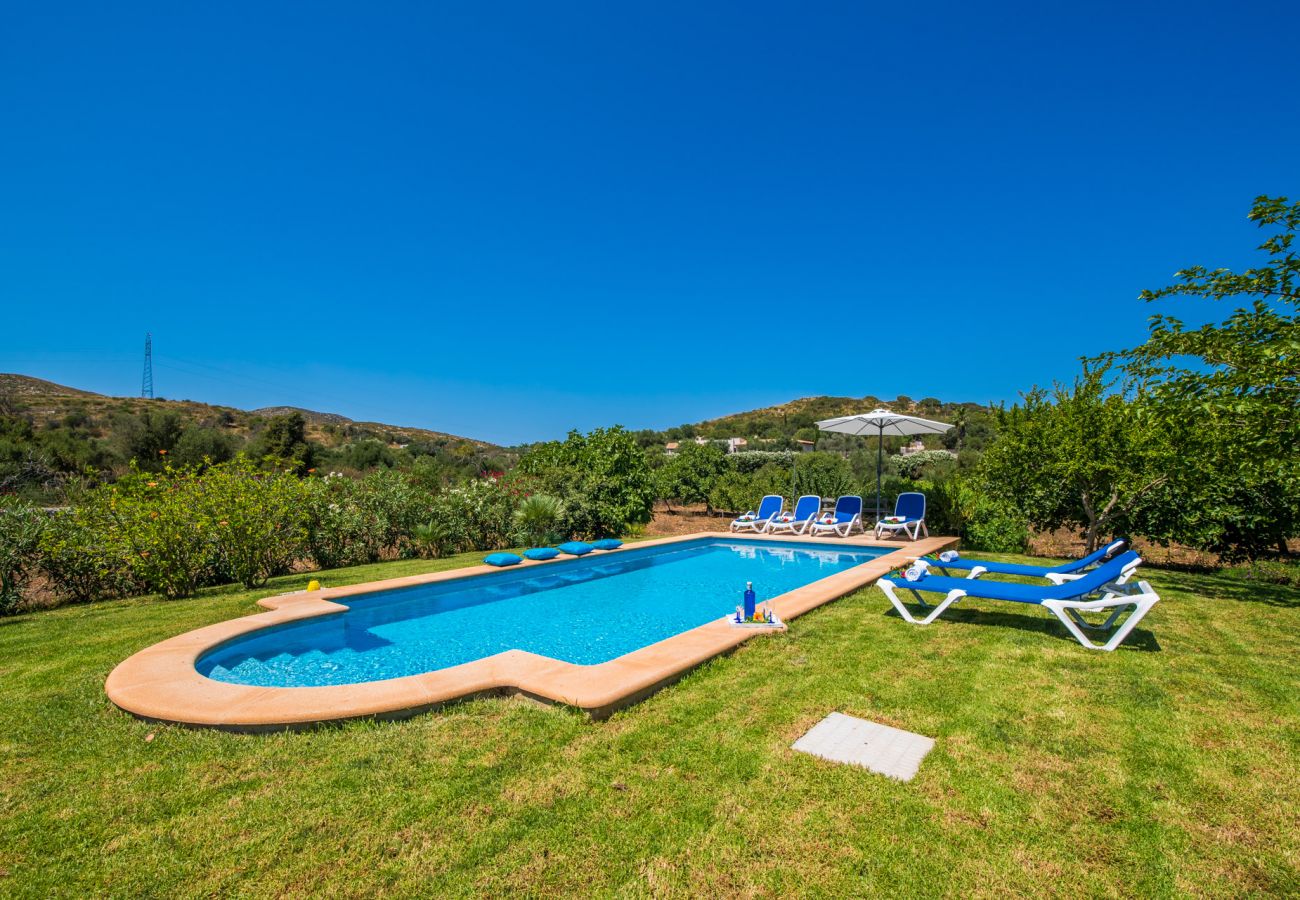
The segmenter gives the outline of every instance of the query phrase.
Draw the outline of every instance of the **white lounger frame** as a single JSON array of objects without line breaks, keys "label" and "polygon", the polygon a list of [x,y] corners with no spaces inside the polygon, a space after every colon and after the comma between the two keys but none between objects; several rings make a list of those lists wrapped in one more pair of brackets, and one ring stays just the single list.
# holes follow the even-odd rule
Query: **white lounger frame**
[{"label": "white lounger frame", "polygon": [[[743,522],[738,519],[732,521],[730,528],[731,532],[753,531],[759,533],[764,533],[768,527],[776,518],[785,514],[784,499],[780,497],[782,506],[774,514],[766,518],[756,518],[750,521]],[[765,495],[762,500],[766,500],[768,496],[779,496],[777,495]]]},{"label": "white lounger frame", "polygon": [[[1120,645],[1138,623],[1160,599],[1147,582],[1139,581],[1135,587],[1126,582],[1141,561],[1136,559],[1130,566],[1126,566],[1120,578],[1100,587],[1097,599],[1044,600],[1037,604],[1048,609],[1060,620],[1081,645],[1088,649],[1113,651]],[[928,614],[921,619],[915,618],[898,597],[894,585],[882,579],[877,583],[903,619],[914,625],[928,625],[940,616],[947,608],[967,595],[967,590],[952,589],[939,604],[932,606],[923,599],[918,591],[906,588]],[[1082,629],[1093,631],[1108,631],[1115,627],[1119,617],[1131,606],[1133,612],[1114,632],[1104,645],[1091,642]],[[1082,618],[1081,613],[1103,612],[1107,610],[1112,612],[1103,624],[1093,625]]]},{"label": "white lounger frame", "polygon": [[866,533],[862,522],[861,515],[857,514],[846,523],[833,523],[827,524],[814,521],[811,527],[811,534],[818,534],[833,533],[842,537],[850,536],[855,525],[861,533]]},{"label": "white lounger frame", "polygon": [[766,531],[768,526],[779,516],[783,514],[783,511],[778,511],[775,515],[766,519],[755,519],[750,521],[744,522],[737,520],[733,520],[731,527],[731,532],[753,531],[758,533],[762,533]]},{"label": "white lounger frame", "polygon": [[781,532],[787,532],[801,535],[806,532],[815,518],[815,516],[805,520],[797,520],[789,522],[780,522],[774,517],[769,523],[765,529],[765,533],[775,534]]},{"label": "white lounger frame", "polygon": [[[820,509],[811,517],[804,520],[796,520],[789,522],[780,522],[777,517],[773,517],[764,530],[765,533],[774,534],[784,532],[801,535],[808,531],[811,524],[820,514]],[[804,495],[796,499],[794,507],[789,514],[793,515],[798,508],[800,500],[814,495]]]},{"label": "white lounger frame", "polygon": [[877,522],[875,528],[875,536],[880,539],[885,531],[896,532],[900,530],[909,536],[913,541],[918,540],[922,532],[928,539],[929,533],[924,518],[915,522],[907,523],[889,523],[882,521]]}]

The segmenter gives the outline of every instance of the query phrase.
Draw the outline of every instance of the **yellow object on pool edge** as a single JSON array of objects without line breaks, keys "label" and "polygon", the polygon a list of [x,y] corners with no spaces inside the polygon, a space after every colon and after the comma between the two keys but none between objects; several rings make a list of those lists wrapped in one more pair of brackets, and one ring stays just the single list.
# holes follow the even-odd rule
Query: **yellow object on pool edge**
[{"label": "yellow object on pool edge", "polygon": [[306,589],[308,592],[315,591],[319,591],[321,588],[320,582],[314,579],[309,581]]}]

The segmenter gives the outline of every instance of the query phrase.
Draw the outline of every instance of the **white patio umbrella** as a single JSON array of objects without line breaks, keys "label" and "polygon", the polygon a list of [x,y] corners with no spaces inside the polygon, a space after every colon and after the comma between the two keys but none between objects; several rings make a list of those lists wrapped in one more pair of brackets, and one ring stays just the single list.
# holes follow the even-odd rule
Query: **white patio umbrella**
[{"label": "white patio umbrella", "polygon": [[879,407],[871,412],[819,421],[815,424],[822,431],[855,435],[876,435],[878,439],[876,517],[878,522],[881,512],[881,490],[884,436],[911,436],[947,432],[952,426],[948,424],[893,412]]}]

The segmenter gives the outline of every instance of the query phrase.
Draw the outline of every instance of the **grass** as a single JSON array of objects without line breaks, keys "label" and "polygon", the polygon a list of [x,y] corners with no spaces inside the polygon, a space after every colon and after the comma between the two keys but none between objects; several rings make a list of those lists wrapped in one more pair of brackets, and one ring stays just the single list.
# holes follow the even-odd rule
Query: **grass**
[{"label": "grass", "polygon": [[[284,579],[263,591],[213,590],[183,602],[140,599],[45,611],[0,622],[0,895],[480,895],[576,893],[619,896],[726,895],[1283,894],[1300,892],[1300,700],[1300,589],[1247,583],[1237,575],[1147,574],[1164,599],[1116,654],[1085,652],[1040,610],[974,602],[925,629],[898,620],[878,590],[864,590],[798,619],[787,634],[762,636],[606,722],[517,700],[479,700],[401,722],[362,722],[299,733],[241,735],[146,724],[113,708],[101,690],[108,671],[128,654],[180,631],[254,611],[256,598],[300,585],[304,578]],[[909,785],[793,753],[790,742],[833,709],[936,736],[938,745]],[[399,562],[326,573],[328,585],[468,564],[474,556],[437,562]]]}]

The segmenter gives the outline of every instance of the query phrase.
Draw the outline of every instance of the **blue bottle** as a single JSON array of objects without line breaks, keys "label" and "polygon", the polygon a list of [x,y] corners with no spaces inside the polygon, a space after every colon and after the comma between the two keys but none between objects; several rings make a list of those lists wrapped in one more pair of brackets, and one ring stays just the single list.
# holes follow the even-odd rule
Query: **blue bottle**
[{"label": "blue bottle", "polygon": [[747,586],[744,595],[744,617],[746,621],[750,620],[754,617],[756,604],[756,595],[751,582],[747,582]]}]

